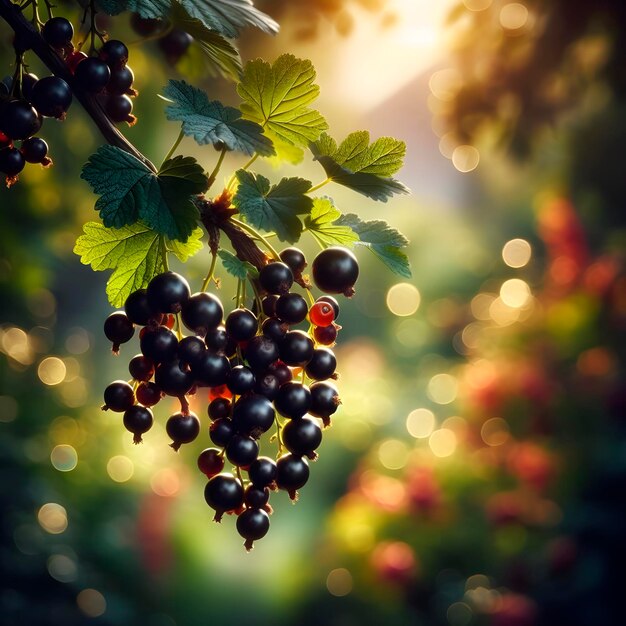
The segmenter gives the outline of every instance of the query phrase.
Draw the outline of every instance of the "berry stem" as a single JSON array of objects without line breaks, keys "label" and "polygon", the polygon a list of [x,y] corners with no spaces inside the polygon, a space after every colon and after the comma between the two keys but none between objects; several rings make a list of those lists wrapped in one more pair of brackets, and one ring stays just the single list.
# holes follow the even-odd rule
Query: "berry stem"
[{"label": "berry stem", "polygon": [[240,228],[264,244],[265,246],[270,252],[275,260],[280,261],[280,256],[276,249],[272,246],[270,242],[262,235],[251,226],[244,222],[233,217],[229,219]]},{"label": "berry stem", "polygon": [[203,292],[205,292],[213,278],[215,267],[216,267],[217,255],[216,253],[212,252],[212,258],[210,266],[206,277],[203,282],[201,290]]},{"label": "berry stem", "polygon": [[[259,158],[259,154],[255,153],[248,162],[243,165],[240,169],[245,171]],[[232,175],[229,181],[227,186],[227,190],[231,190],[236,180],[236,172],[240,170],[236,170]]]},{"label": "berry stem", "polygon": [[168,255],[168,251],[165,240],[165,237],[161,235],[159,238],[161,249],[162,259],[163,271],[165,272],[169,271]]},{"label": "berry stem", "polygon": [[307,193],[311,193],[315,191],[329,183],[332,180],[330,178],[326,178],[326,179],[322,181],[308,190]]},{"label": "berry stem", "polygon": [[281,456],[283,452],[282,433],[282,425],[277,415],[275,419],[276,425],[276,429],[277,431],[276,436],[278,444],[278,451],[277,458]]},{"label": "berry stem", "polygon": [[213,184],[219,172],[227,151],[225,146],[221,151],[217,162],[213,170],[209,176],[208,184],[209,189]]},{"label": "berry stem", "polygon": [[164,163],[170,159],[173,155],[184,137],[185,136],[182,128],[177,138],[164,158],[161,164],[161,169]]}]

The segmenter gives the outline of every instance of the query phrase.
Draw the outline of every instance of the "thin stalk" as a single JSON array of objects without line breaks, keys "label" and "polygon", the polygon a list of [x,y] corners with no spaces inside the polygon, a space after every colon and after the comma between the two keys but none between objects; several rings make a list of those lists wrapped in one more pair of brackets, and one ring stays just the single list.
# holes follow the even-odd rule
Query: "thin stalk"
[{"label": "thin stalk", "polygon": [[210,283],[213,278],[214,272],[216,266],[217,254],[212,252],[212,258],[210,266],[206,277],[203,282],[201,290],[202,292],[206,291]]},{"label": "thin stalk", "polygon": [[160,244],[161,248],[162,258],[163,271],[165,272],[169,271],[168,252],[164,237],[160,235]]},{"label": "thin stalk", "polygon": [[230,220],[240,228],[264,244],[271,253],[275,260],[280,260],[280,255],[267,239],[252,227],[246,223],[231,216]]},{"label": "thin stalk", "polygon": [[165,162],[171,158],[180,144],[184,136],[182,128],[177,138],[164,158],[162,162],[161,168]]},{"label": "thin stalk", "polygon": [[215,181],[225,157],[227,150],[225,146],[221,151],[216,165],[213,170],[209,176],[209,189]]},{"label": "thin stalk", "polygon": [[[246,170],[259,158],[259,154],[255,153],[247,163],[239,169]],[[230,191],[234,184],[236,179],[236,170],[232,175],[227,185],[227,190]]]},{"label": "thin stalk", "polygon": [[307,192],[307,193],[311,193],[315,191],[332,181],[331,180],[330,178],[326,178],[325,180],[314,186],[310,188]]}]

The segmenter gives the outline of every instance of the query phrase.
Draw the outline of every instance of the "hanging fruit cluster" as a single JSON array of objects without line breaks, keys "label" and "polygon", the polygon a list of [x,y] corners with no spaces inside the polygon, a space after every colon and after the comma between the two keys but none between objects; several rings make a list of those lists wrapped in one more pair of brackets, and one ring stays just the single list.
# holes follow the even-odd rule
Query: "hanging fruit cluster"
[{"label": "hanging fruit cluster", "polygon": [[[123,413],[123,423],[138,444],[154,422],[152,409],[165,395],[180,399],[180,410],[167,418],[166,429],[174,450],[197,439],[201,431],[201,418],[190,410],[189,396],[206,397],[210,439],[216,447],[208,447],[198,457],[198,467],[209,479],[205,489],[205,500],[215,511],[214,521],[219,522],[225,512],[237,515],[237,528],[248,550],[269,531],[270,490],[284,489],[294,501],[309,478],[309,460],[316,460],[323,427],[327,427],[340,402],[337,390],[329,380],[336,379],[336,358],[331,349],[337,336],[339,308],[336,298],[326,294],[314,301],[302,273],[306,266],[305,256],[297,248],[286,248],[280,255],[281,260],[268,263],[251,282],[255,292],[253,308],[245,308],[245,290],[240,283],[235,309],[226,315],[218,297],[205,291],[192,294],[185,277],[170,271],[155,276],[146,288],[134,292],[126,299],[124,311],[114,312],[105,320],[104,331],[115,352],[135,335],[135,327],[142,327],[139,333],[140,353],[128,362],[132,381],[115,380],[105,389],[103,409]],[[319,253],[312,264],[314,284],[327,293],[353,295],[359,267],[353,254],[345,248],[331,247]],[[269,456],[260,456],[262,435],[275,430],[268,443],[277,443],[276,461]],[[295,283],[303,284],[310,302],[292,289]],[[235,474],[224,471],[227,463],[233,466]],[[191,332],[185,337],[181,326]],[[308,332],[297,326],[307,324]]]}]

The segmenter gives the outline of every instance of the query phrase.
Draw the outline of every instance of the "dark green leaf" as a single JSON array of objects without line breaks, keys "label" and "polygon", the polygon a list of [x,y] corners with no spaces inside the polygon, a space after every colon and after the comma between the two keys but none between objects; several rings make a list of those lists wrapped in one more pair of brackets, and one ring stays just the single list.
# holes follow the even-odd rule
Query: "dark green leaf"
[{"label": "dark green leaf", "polygon": [[385,221],[379,220],[363,221],[355,214],[346,214],[339,217],[336,223],[349,227],[356,233],[362,242],[380,245],[387,245],[395,247],[403,247],[409,244],[408,239],[401,233],[388,225]]},{"label": "dark green leaf", "polygon": [[171,0],[97,0],[97,3],[103,11],[109,15],[115,15],[127,11],[138,13],[142,18],[160,18],[167,15],[171,6]]},{"label": "dark green leaf", "polygon": [[270,187],[270,181],[266,178],[240,169],[236,174],[240,184],[233,199],[233,203],[245,219],[252,225],[263,230],[275,232],[281,241],[296,242],[302,231],[302,223],[297,216],[310,213],[313,205],[312,199],[305,194],[311,187],[311,182],[300,178],[284,178],[276,185]]},{"label": "dark green leaf", "polygon": [[230,274],[237,278],[245,280],[249,274],[253,278],[258,277],[258,271],[256,267],[249,262],[240,260],[237,256],[226,250],[220,249],[217,254],[221,258],[224,269]]},{"label": "dark green leaf", "polygon": [[262,155],[271,155],[275,153],[270,140],[264,136],[261,126],[249,120],[241,119],[241,111],[232,107],[226,107],[217,101],[210,101],[204,92],[182,81],[170,80],[164,91],[164,95],[174,103],[165,109],[168,120],[181,121],[185,135],[192,136],[200,146],[208,143],[215,144],[222,141],[230,150],[236,150],[251,155],[257,152]]},{"label": "dark green leaf", "polygon": [[411,278],[412,276],[409,259],[405,253],[399,248],[392,246],[371,245],[370,248],[379,259],[392,271],[402,277],[407,278]]}]

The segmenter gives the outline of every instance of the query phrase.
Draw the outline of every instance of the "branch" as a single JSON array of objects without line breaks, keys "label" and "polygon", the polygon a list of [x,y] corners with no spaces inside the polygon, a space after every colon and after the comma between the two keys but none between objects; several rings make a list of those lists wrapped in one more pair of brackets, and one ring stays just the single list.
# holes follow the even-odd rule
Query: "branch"
[{"label": "branch", "polygon": [[23,48],[31,49],[36,54],[52,73],[66,81],[70,86],[74,95],[94,122],[108,143],[124,150],[144,163],[153,171],[157,171],[153,163],[146,157],[114,126],[106,115],[95,96],[86,92],[77,85],[65,62],[52,50],[33,26],[22,14],[20,8],[9,0],[0,0],[0,15],[14,31],[17,39]]}]

